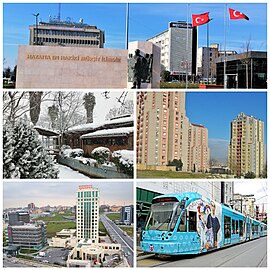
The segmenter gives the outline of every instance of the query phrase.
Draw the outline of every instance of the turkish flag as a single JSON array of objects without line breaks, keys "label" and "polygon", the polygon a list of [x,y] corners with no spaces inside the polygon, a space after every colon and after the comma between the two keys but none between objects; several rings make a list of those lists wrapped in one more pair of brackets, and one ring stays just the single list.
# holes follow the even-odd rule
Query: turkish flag
[{"label": "turkish flag", "polygon": [[210,21],[209,16],[209,12],[205,12],[207,13],[199,14],[192,14],[192,24],[193,28],[194,26],[198,26],[208,23]]},{"label": "turkish flag", "polygon": [[229,7],[230,20],[243,19],[249,20],[249,18],[244,14],[238,11],[234,10],[230,8]]}]

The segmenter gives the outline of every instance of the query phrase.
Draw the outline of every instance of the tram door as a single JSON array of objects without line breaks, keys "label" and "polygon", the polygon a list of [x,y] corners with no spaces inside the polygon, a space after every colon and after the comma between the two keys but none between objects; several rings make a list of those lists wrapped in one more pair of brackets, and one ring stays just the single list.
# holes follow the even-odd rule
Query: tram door
[{"label": "tram door", "polygon": [[250,219],[248,218],[246,218],[246,223],[245,221],[246,225],[246,240],[250,240],[251,228]]},{"label": "tram door", "polygon": [[223,227],[224,233],[224,245],[229,244],[231,244],[231,228],[232,230],[231,222],[231,218],[225,215],[224,218],[224,229]]}]

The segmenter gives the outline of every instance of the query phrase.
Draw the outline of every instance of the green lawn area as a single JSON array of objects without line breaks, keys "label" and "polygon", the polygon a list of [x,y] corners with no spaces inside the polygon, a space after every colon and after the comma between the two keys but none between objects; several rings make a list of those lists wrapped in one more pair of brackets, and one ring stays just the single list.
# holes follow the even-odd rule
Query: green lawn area
[{"label": "green lawn area", "polygon": [[99,221],[99,231],[105,234],[107,234],[107,230],[106,229],[101,221]]},{"label": "green lawn area", "polygon": [[110,213],[106,215],[107,217],[113,221],[118,220],[120,220],[120,213]]},{"label": "green lawn area", "polygon": [[209,174],[201,173],[196,173],[180,172],[164,171],[160,171],[142,170],[144,171],[137,170],[137,178],[205,178],[209,177]]},{"label": "green lawn area", "polygon": [[126,232],[129,236],[133,237],[134,236],[134,232],[133,227],[129,226],[130,227],[124,226],[119,226],[122,230]]},{"label": "green lawn area", "polygon": [[[160,88],[186,88],[186,86],[185,82],[171,83],[165,82],[161,82],[160,84]],[[199,88],[199,84],[197,83],[188,83],[188,88]]]},{"label": "green lawn area", "polygon": [[49,216],[39,217],[32,220],[42,220],[46,222],[53,221],[63,221],[67,220],[62,217],[65,216],[69,216],[72,214],[69,212],[65,212],[65,214],[52,213],[56,215],[52,217],[53,216]]},{"label": "green lawn area", "polygon": [[49,222],[47,225],[47,237],[52,237],[56,235],[56,232],[58,232],[62,230],[63,229],[76,229],[76,222],[69,221],[67,222]]}]

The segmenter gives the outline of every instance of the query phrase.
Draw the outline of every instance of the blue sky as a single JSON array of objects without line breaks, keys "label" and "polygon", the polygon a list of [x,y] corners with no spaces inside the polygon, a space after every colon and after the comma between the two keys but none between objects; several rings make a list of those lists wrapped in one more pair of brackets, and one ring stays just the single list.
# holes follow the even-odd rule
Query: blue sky
[{"label": "blue sky", "polygon": [[[125,18],[126,4],[122,3],[106,3],[98,4],[92,3],[88,4],[84,3],[77,4],[61,3],[61,19],[69,17],[78,22],[80,18],[83,18],[85,23],[92,24],[105,31],[105,47],[110,48],[125,48]],[[40,13],[39,18],[43,21],[48,21],[49,15],[53,17],[58,14],[58,3],[37,4],[33,3],[27,4],[6,3],[3,10],[4,22],[4,57],[6,60],[5,67],[9,66],[13,67],[16,63],[17,59],[17,48],[18,44],[23,44],[27,45],[29,42],[29,25],[35,24],[35,17],[31,14]],[[187,4],[173,3],[164,4],[156,3],[131,3],[130,8],[129,41],[145,40],[167,29],[169,21],[186,20],[187,14]],[[267,31],[266,26],[267,22],[266,15],[266,4],[244,4],[237,3],[233,4],[228,4],[228,7],[238,10],[249,16],[250,21],[242,20],[228,21],[227,50],[236,50],[240,52],[244,50],[244,44],[250,39],[252,50],[266,50],[267,45],[266,38]],[[190,4],[190,11],[189,22],[191,22],[191,14],[198,14],[206,12],[210,12],[210,17],[214,19],[209,24],[210,32],[210,43],[219,43],[223,49],[224,39],[224,4],[197,4]],[[198,37],[199,46],[206,46],[206,25],[199,26]]]},{"label": "blue sky", "polygon": [[267,136],[266,132],[267,128],[267,92],[191,92],[186,92],[186,114],[191,123],[201,124],[208,128],[209,145],[211,152],[211,156],[221,160],[227,159],[227,148],[230,137],[230,122],[241,112],[251,115],[263,121],[265,126],[264,128],[265,142],[266,144]]}]

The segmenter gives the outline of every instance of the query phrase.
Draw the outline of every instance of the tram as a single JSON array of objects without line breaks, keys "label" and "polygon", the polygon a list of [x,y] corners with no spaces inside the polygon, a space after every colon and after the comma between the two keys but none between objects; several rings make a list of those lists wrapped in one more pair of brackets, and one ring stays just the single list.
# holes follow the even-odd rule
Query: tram
[{"label": "tram", "polygon": [[151,209],[148,215],[144,231],[142,233],[142,240],[140,244],[142,251],[149,253],[162,254],[168,255],[195,254],[203,253],[208,251],[266,236],[267,232],[267,225],[240,213],[223,204],[214,201],[196,192],[184,192],[186,193],[168,194],[155,197],[152,201]]}]

